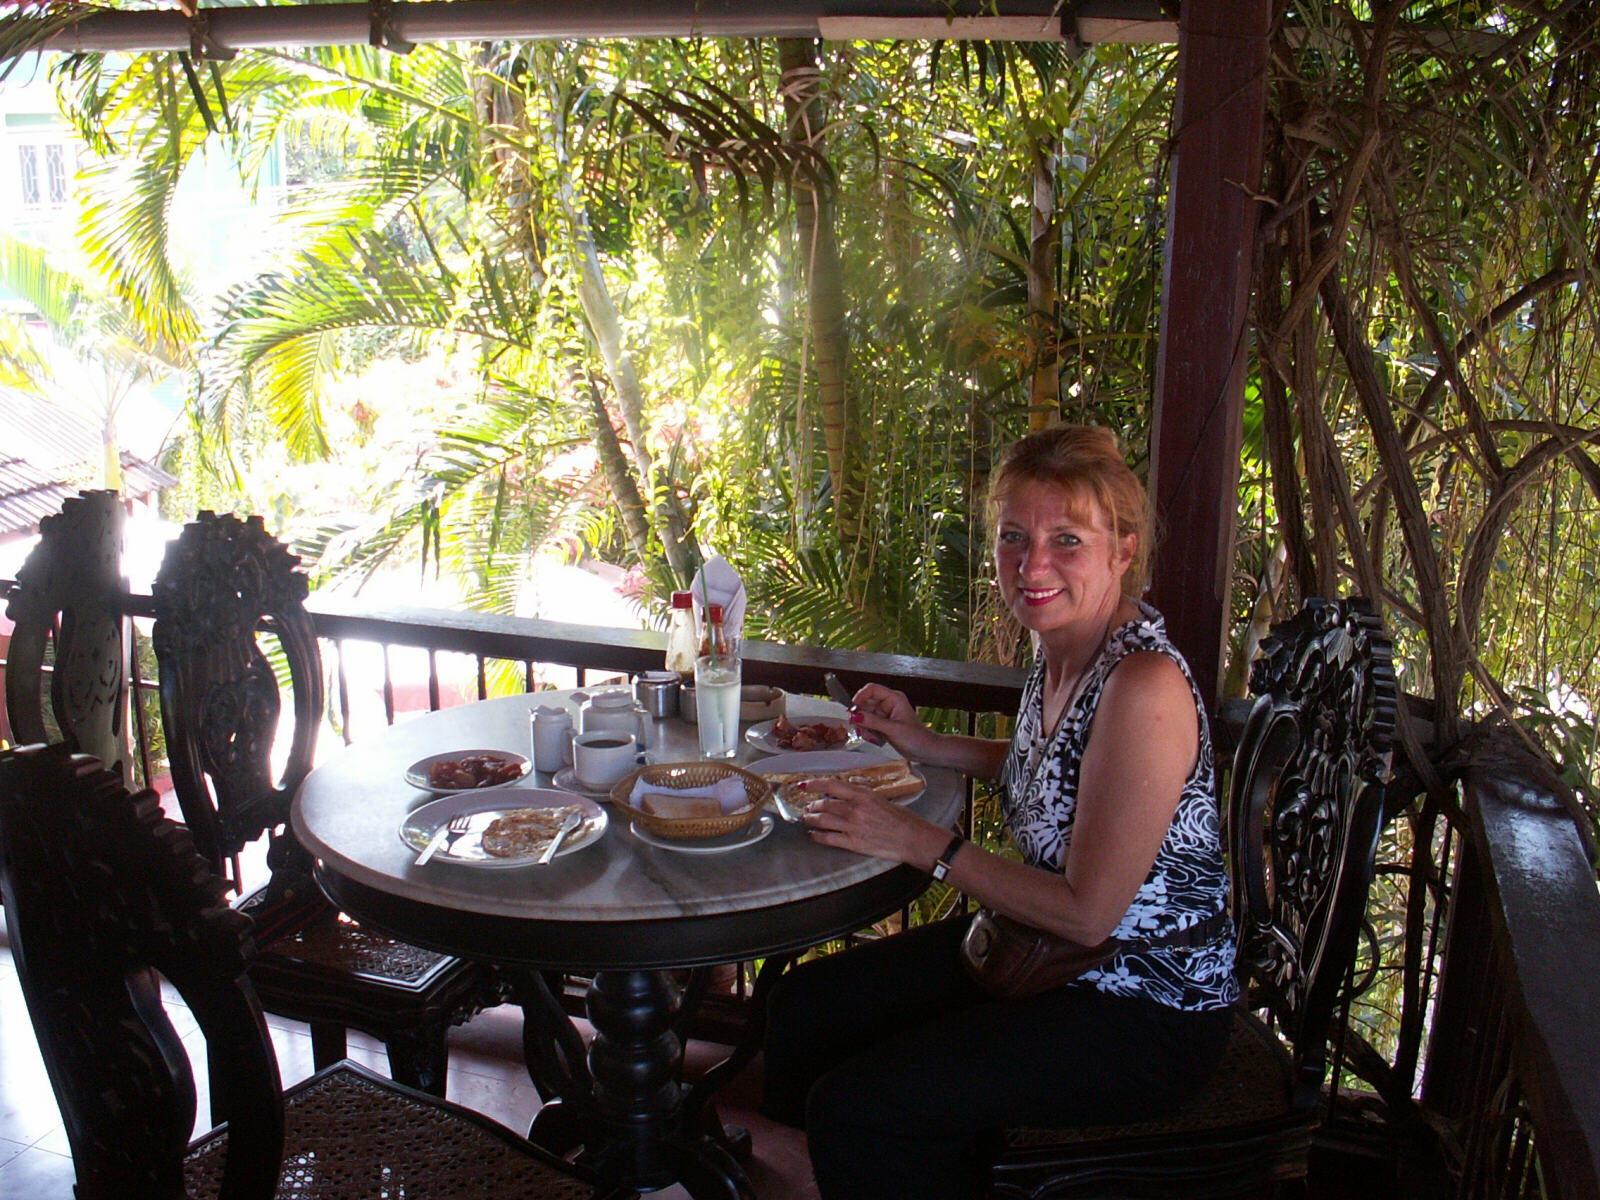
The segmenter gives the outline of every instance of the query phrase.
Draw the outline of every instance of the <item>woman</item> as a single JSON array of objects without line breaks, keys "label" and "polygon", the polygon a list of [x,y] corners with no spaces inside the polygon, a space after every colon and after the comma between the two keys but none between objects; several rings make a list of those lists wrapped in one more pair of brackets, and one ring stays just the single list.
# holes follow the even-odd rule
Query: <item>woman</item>
[{"label": "woman", "polygon": [[1024,1000],[991,1000],[963,971],[957,954],[967,919],[939,922],[798,967],[779,983],[770,1013],[763,1106],[768,1115],[806,1128],[817,1182],[825,1200],[933,1200],[982,1194],[986,1135],[1015,1124],[1084,1125],[1149,1118],[1179,1105],[1204,1083],[1222,1058],[1237,992],[1222,862],[1211,744],[1202,700],[1155,610],[1139,600],[1150,535],[1145,494],[1107,431],[1072,425],[1030,435],[1011,447],[992,478],[989,510],[1001,596],[1036,642],[1037,654],[1010,743],[939,734],[924,726],[904,694],[873,684],[857,692],[852,719],[914,760],[1001,781],[1005,821],[1025,861],[1001,858],[865,791],[832,779],[809,781],[805,819],[818,842],[935,871],[982,905],[1088,946],[1109,937],[1164,944],[1131,949],[1058,989]]}]

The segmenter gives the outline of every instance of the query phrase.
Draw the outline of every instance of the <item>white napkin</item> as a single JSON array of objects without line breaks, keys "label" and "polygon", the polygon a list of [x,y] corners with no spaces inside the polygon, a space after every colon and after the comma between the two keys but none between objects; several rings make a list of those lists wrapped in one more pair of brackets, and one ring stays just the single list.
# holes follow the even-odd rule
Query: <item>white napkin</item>
[{"label": "white napkin", "polygon": [[692,586],[693,599],[697,623],[703,623],[705,604],[722,604],[724,611],[724,630],[733,651],[738,654],[742,637],[742,623],[746,608],[746,591],[740,577],[723,556],[717,555],[707,560],[696,574]]},{"label": "white napkin", "polygon": [[638,809],[640,800],[644,795],[661,793],[675,796],[716,799],[722,812],[726,814],[745,808],[747,804],[747,792],[743,781],[738,776],[727,776],[710,785],[685,788],[667,788],[657,784],[647,784],[641,779],[636,779],[629,797],[629,805]]}]

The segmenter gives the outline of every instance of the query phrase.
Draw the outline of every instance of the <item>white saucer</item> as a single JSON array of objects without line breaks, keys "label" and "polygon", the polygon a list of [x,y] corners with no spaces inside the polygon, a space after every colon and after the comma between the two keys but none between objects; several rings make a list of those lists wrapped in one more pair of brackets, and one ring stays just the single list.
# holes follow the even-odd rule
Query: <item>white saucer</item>
[{"label": "white saucer", "polygon": [[559,768],[552,776],[552,785],[557,789],[598,800],[609,800],[610,788],[593,789],[588,787],[579,780],[571,766]]},{"label": "white saucer", "polygon": [[732,834],[710,839],[676,839],[659,837],[631,822],[629,827],[633,835],[647,844],[664,850],[695,854],[716,854],[732,851],[757,843],[770,834],[775,826],[775,818],[769,814],[764,814],[750,824]]}]

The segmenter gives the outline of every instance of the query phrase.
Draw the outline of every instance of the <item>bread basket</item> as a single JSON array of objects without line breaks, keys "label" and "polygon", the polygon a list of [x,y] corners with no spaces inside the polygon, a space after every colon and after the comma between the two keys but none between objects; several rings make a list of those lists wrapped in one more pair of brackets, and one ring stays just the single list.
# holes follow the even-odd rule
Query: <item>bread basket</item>
[{"label": "bread basket", "polygon": [[[654,835],[670,839],[706,839],[738,832],[757,818],[770,794],[770,785],[763,777],[729,763],[700,761],[648,765],[630,774],[612,787],[610,800],[637,825]],[[641,779],[653,791],[667,792],[710,785],[730,776],[739,778],[744,784],[747,803],[744,808],[715,817],[668,818],[645,812],[631,805],[630,798],[636,781]]]}]

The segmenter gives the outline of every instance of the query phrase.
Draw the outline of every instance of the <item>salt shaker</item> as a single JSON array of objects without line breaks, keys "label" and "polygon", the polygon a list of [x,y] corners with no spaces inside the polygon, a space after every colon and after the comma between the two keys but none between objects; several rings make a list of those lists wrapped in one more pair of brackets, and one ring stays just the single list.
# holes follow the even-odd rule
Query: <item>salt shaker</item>
[{"label": "salt shaker", "polygon": [[570,713],[563,707],[543,705],[534,709],[530,723],[534,764],[537,771],[552,773],[572,763],[573,722]]}]

